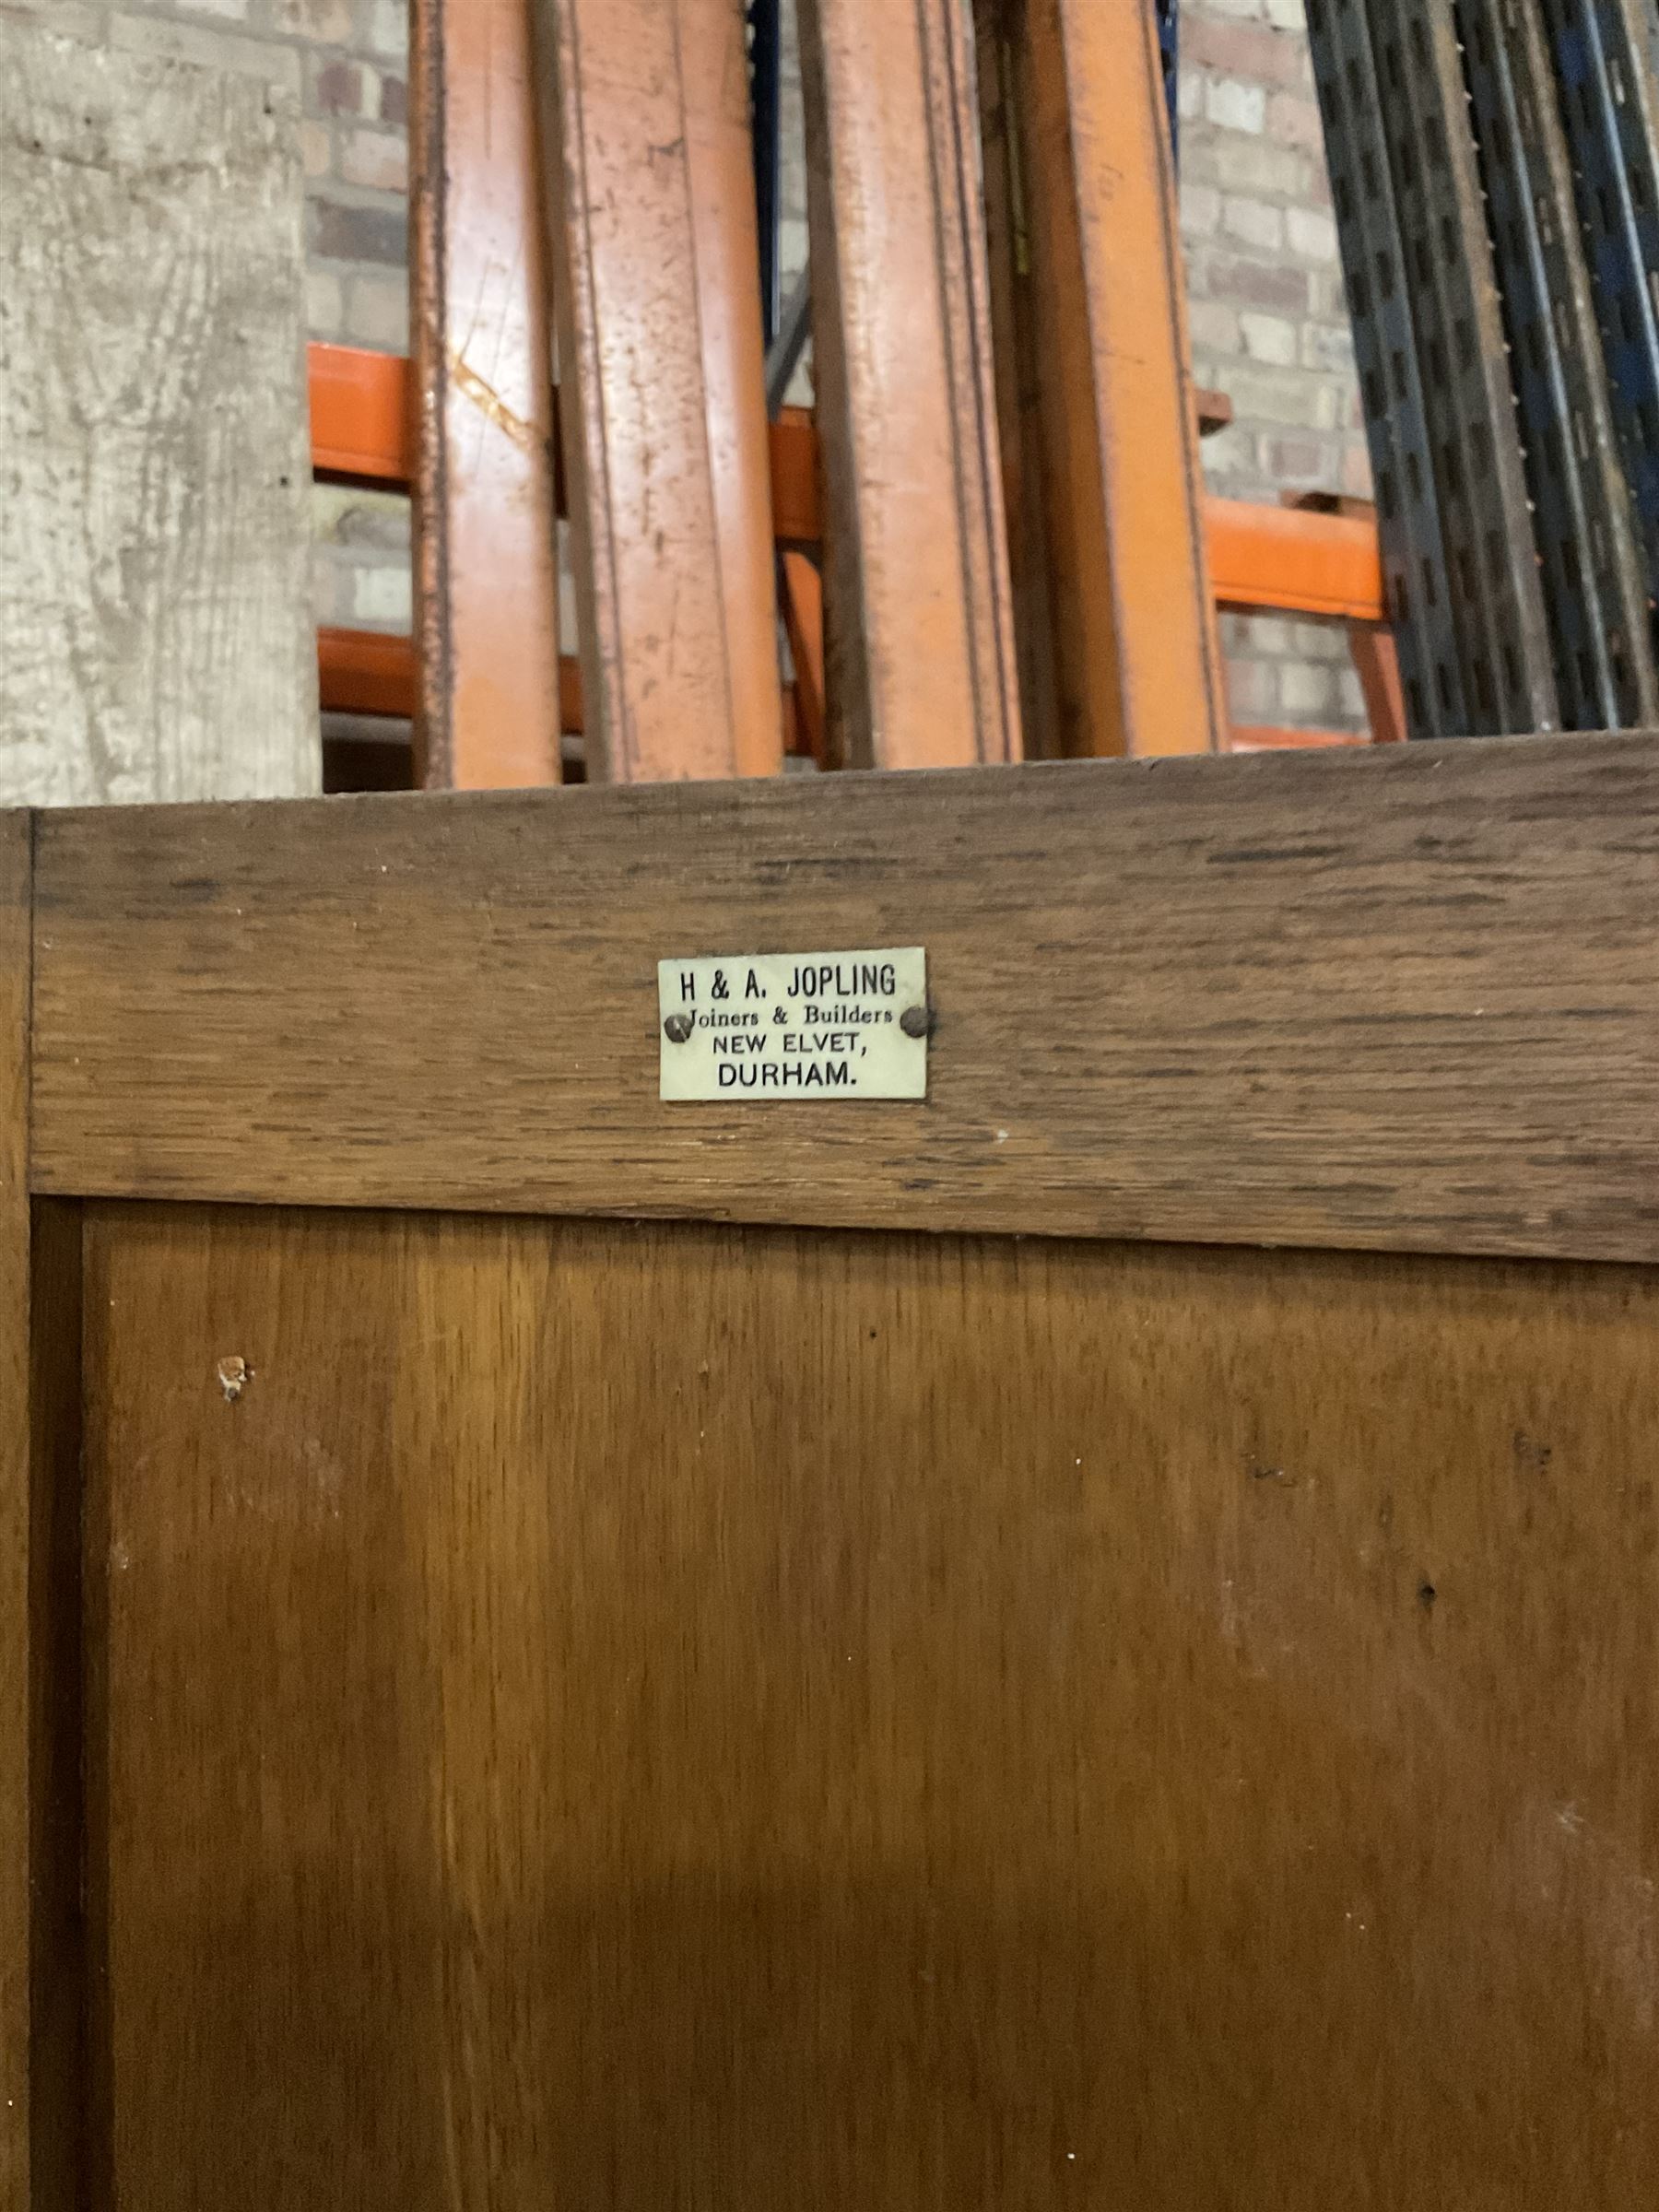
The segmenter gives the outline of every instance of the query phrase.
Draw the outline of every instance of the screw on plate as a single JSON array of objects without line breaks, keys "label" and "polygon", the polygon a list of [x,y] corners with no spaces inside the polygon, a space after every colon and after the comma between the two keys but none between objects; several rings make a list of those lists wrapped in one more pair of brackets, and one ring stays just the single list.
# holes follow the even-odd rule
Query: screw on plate
[{"label": "screw on plate", "polygon": [[680,1043],[688,1041],[692,1032],[693,1019],[690,1015],[683,1012],[677,1012],[667,1017],[664,1023],[665,1033],[670,1041]]},{"label": "screw on plate", "polygon": [[922,1004],[907,1008],[900,1017],[900,1027],[906,1036],[916,1039],[925,1038],[933,1028],[933,1018],[930,1008]]}]

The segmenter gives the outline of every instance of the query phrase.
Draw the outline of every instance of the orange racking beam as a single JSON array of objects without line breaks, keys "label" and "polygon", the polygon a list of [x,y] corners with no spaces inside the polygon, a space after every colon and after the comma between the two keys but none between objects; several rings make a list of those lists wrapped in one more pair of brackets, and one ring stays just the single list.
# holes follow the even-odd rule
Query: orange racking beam
[{"label": "orange racking beam", "polygon": [[992,370],[971,43],[956,0],[801,0],[800,30],[811,225],[815,378],[827,504],[825,604],[830,757],[855,766],[917,767],[1018,759],[1021,747]]},{"label": "orange racking beam", "polygon": [[[1387,706],[1396,681],[1386,631],[1382,568],[1374,522],[1353,515],[1268,506],[1211,497],[1203,503],[1211,586],[1218,605],[1240,610],[1267,610],[1347,620],[1377,735],[1399,735],[1399,716]],[[408,429],[410,367],[404,359],[318,344],[310,348],[313,463],[321,474],[406,487],[414,460]],[[816,434],[806,412],[787,409],[771,429],[771,468],[773,521],[780,543],[816,546],[821,535]],[[354,712],[354,701],[337,694],[337,685],[348,681],[337,653],[324,654],[324,704]],[[355,711],[409,712],[408,703],[394,708],[355,707]],[[569,662],[561,682],[567,700],[572,688]],[[335,637],[375,634],[335,632]]]},{"label": "orange racking beam", "polygon": [[1211,497],[1205,505],[1211,584],[1218,604],[1238,609],[1269,609],[1371,622],[1385,620],[1381,560],[1375,523],[1346,515],[1260,505]]},{"label": "orange racking beam", "polygon": [[578,595],[590,777],[627,781],[768,773],[781,765],[782,725],[742,0],[535,0],[547,112],[548,226],[559,337],[561,421]]},{"label": "orange racking beam", "polygon": [[[1210,496],[1203,502],[1211,587],[1219,605],[1324,616],[1377,623],[1386,618],[1375,523],[1350,515],[1282,508]],[[317,472],[407,488],[415,471],[410,430],[411,364],[404,358],[317,343],[309,347],[312,455]],[[770,429],[770,470],[776,535],[782,542],[815,545],[821,539],[817,436],[806,410],[786,409]]]},{"label": "orange racking beam", "polygon": [[[412,637],[401,634],[326,627],[317,630],[320,701],[324,712],[413,721],[418,704],[417,644]],[[559,728],[564,735],[581,735],[582,724],[580,665],[572,656],[562,656],[559,664],[557,701]]]},{"label": "orange racking beam", "polygon": [[307,348],[312,469],[323,477],[359,480],[407,490],[413,479],[415,461],[412,363],[405,357],[315,342]]},{"label": "orange racking beam", "polygon": [[[415,641],[407,635],[325,628],[318,631],[319,690],[324,712],[410,721],[415,712],[417,688]],[[793,551],[784,554],[786,588],[782,611],[798,674],[783,696],[785,727],[793,735],[788,748],[821,761],[823,754],[823,679],[821,607],[817,572],[803,554]],[[1355,654],[1371,713],[1371,735],[1235,724],[1227,738],[1230,751],[1358,745],[1404,738],[1404,727],[1397,703],[1397,670],[1394,675],[1394,702],[1374,699],[1356,635]],[[559,728],[564,736],[580,736],[582,730],[581,669],[573,656],[563,656],[559,665]],[[1364,635],[1380,641],[1392,658],[1392,640],[1372,629]]]},{"label": "orange racking beam", "polygon": [[414,0],[412,11],[412,300],[418,412],[415,529],[416,628],[420,640],[417,726],[421,782],[443,788],[514,787],[559,781],[558,552],[552,476],[552,380],[528,0]]},{"label": "orange racking beam", "polygon": [[826,757],[824,639],[821,582],[818,569],[803,551],[788,547],[781,556],[781,608],[794,672],[794,707],[797,749],[823,764]]}]

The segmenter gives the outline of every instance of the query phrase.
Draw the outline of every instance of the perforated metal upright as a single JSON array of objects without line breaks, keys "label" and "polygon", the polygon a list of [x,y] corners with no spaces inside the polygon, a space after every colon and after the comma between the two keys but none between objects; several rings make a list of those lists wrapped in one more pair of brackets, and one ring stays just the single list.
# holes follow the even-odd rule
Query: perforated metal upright
[{"label": "perforated metal upright", "polygon": [[1179,75],[1179,0],[1153,0],[1158,31],[1163,79],[1172,148],[1179,152],[1178,78]]},{"label": "perforated metal upright", "polygon": [[747,0],[746,18],[750,78],[752,128],[763,334],[764,343],[770,347],[779,329],[782,312],[780,253],[782,199],[781,67],[781,0]]},{"label": "perforated metal upright", "polygon": [[1659,11],[1651,0],[1541,0],[1554,65],[1560,112],[1571,145],[1578,215],[1607,371],[1610,404],[1641,545],[1649,598],[1659,598]]},{"label": "perforated metal upright", "polygon": [[[1563,721],[1571,728],[1634,726],[1655,720],[1659,699],[1649,634],[1646,577],[1631,525],[1631,500],[1620,462],[1603,352],[1577,221],[1571,159],[1552,79],[1550,51],[1538,0],[1460,0],[1458,18],[1491,235]],[[1643,465],[1651,465],[1651,449],[1637,440]]]},{"label": "perforated metal upright", "polygon": [[1470,728],[1464,695],[1462,653],[1454,620],[1411,301],[1399,277],[1399,228],[1365,0],[1309,0],[1308,20],[1371,457],[1388,606],[1395,635],[1410,734],[1418,737],[1452,735]]},{"label": "perforated metal upright", "polygon": [[1375,475],[1387,577],[1413,733],[1638,726],[1659,718],[1653,612],[1659,586],[1659,13],[1654,0],[1308,0],[1309,20]]}]

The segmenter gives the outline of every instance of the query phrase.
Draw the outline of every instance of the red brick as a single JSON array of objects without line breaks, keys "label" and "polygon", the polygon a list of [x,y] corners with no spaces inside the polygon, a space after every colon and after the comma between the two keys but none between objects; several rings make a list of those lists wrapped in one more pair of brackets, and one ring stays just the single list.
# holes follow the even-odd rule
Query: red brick
[{"label": "red brick", "polygon": [[1327,449],[1317,439],[1275,438],[1265,441],[1264,465],[1274,480],[1300,488],[1312,487],[1327,488],[1321,481],[1327,472]]},{"label": "red brick", "polygon": [[1348,496],[1366,499],[1372,498],[1373,485],[1369,452],[1364,443],[1350,443],[1344,456],[1341,489]]},{"label": "red brick", "polygon": [[1310,295],[1307,272],[1279,264],[1211,254],[1206,264],[1203,291],[1208,299],[1231,304],[1259,307],[1298,318],[1308,313]]},{"label": "red brick", "polygon": [[315,198],[310,205],[311,251],[320,258],[327,260],[376,263],[397,267],[406,266],[408,252],[406,217],[402,206],[387,207],[352,205],[326,198]]},{"label": "red brick", "polygon": [[355,130],[346,135],[340,157],[340,173],[347,183],[380,191],[405,191],[407,182],[406,142],[402,134],[371,130]]},{"label": "red brick", "polygon": [[1257,722],[1271,719],[1278,704],[1277,668],[1270,662],[1250,659],[1229,661],[1226,671],[1227,693],[1230,718],[1236,721]]},{"label": "red brick", "polygon": [[1182,23],[1182,64],[1195,64],[1264,85],[1294,85],[1303,82],[1306,61],[1305,41],[1260,24],[1195,16]]},{"label": "red brick", "polygon": [[1323,148],[1324,142],[1322,120],[1317,103],[1297,93],[1279,91],[1273,94],[1268,103],[1266,127],[1268,135],[1279,144],[1317,151]]},{"label": "red brick", "polygon": [[364,111],[364,72],[359,65],[334,58],[318,68],[313,80],[312,105],[316,112],[325,115],[360,115]]}]

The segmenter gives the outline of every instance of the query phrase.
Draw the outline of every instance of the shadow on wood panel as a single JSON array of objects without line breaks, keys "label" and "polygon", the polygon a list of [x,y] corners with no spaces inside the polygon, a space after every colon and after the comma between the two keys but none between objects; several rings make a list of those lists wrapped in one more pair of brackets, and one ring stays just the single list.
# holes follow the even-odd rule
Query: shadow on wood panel
[{"label": "shadow on wood panel", "polygon": [[88,1465],[109,1489],[109,1830],[115,2173],[124,2206],[322,2206],[894,2207],[1620,2207],[1648,2200],[1659,2173],[1654,1367],[1659,1277],[1628,1269],[533,1221],[98,1206],[88,1243]]}]

